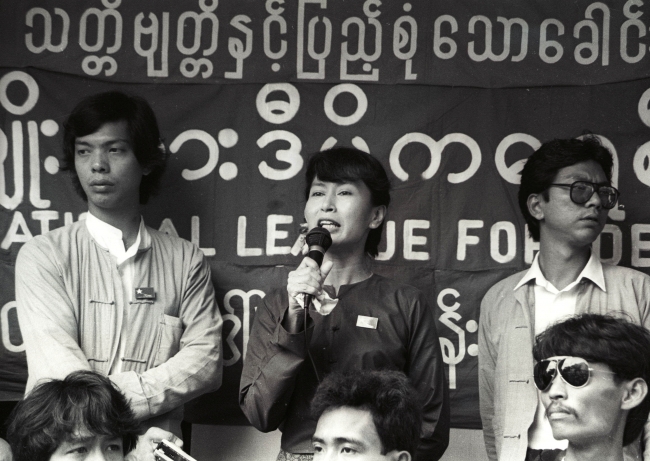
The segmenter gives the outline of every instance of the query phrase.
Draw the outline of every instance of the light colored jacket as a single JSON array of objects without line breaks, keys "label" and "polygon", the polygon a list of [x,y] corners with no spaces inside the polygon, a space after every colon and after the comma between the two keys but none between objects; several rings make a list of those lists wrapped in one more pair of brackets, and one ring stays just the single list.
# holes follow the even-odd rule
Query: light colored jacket
[{"label": "light colored jacket", "polygon": [[[528,271],[524,270],[503,280],[492,287],[483,298],[480,309],[479,336],[479,384],[480,410],[487,453],[490,460],[509,461],[524,461],[528,442],[528,430],[533,421],[538,401],[537,391],[533,381],[534,306],[534,279],[514,291],[517,284]],[[606,291],[600,289],[586,278],[579,283],[575,314],[587,313],[622,315],[627,319],[650,329],[650,276],[628,268],[602,264]],[[626,459],[640,459],[638,443],[626,448]],[[645,460],[650,459],[650,427],[647,423],[644,432],[646,451]]]},{"label": "light colored jacket", "polygon": [[[110,376],[130,401],[137,418],[144,420],[174,411],[170,418],[175,419],[182,417],[182,404],[197,396],[220,387],[222,375],[221,329],[222,322],[211,281],[210,268],[201,251],[188,241],[148,228],[152,240],[149,247],[139,249],[134,262],[134,287],[152,287],[155,292],[155,300],[136,299],[126,305],[127,312],[120,312],[115,308],[116,300],[124,297],[115,258],[91,237],[84,222],[77,222],[30,240],[21,249],[16,262],[16,293],[18,317],[27,355],[28,373],[27,393],[40,379],[63,378],[73,370],[88,369],[107,374],[115,360],[123,360],[122,372]],[[129,324],[123,358],[118,356],[118,346],[125,314]]]}]

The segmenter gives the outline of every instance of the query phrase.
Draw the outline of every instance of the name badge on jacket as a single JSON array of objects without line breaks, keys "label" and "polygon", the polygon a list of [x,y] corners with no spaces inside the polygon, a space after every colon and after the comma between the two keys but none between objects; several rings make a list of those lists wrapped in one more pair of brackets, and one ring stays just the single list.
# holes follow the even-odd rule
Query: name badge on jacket
[{"label": "name badge on jacket", "polygon": [[151,287],[139,287],[135,289],[135,299],[140,300],[154,300],[155,298],[155,292],[153,288]]},{"label": "name badge on jacket", "polygon": [[361,315],[358,315],[357,320],[356,326],[362,328],[377,329],[378,322],[378,318],[365,316]]}]

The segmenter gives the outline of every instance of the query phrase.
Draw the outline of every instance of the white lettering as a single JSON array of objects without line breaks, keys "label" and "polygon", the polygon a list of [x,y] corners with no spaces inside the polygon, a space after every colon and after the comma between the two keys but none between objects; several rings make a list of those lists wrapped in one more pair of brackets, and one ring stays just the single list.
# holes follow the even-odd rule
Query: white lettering
[{"label": "white lettering", "polygon": [[[446,22],[450,24],[450,33],[453,34],[458,31],[458,24],[455,18],[450,15],[440,15],[434,23],[434,30],[433,49],[436,56],[441,59],[449,59],[455,56],[457,49],[457,45],[455,41],[448,37],[442,37],[441,32],[441,27],[443,22]],[[447,51],[443,51],[442,46],[447,45],[450,49]]]},{"label": "white lettering", "polygon": [[[561,58],[564,51],[562,45],[557,40],[547,40],[548,27],[553,24],[558,30],[557,36],[563,36],[565,32],[565,26],[557,19],[546,19],[541,23],[540,30],[540,35],[539,56],[545,63],[552,64],[558,62]],[[555,53],[552,57],[548,53],[548,49],[555,49]]]},{"label": "white lettering", "polygon": [[262,248],[246,248],[246,238],[247,220],[246,216],[239,216],[238,220],[237,241],[237,255],[241,257],[260,256],[263,254]]},{"label": "white lettering", "polygon": [[199,247],[202,252],[207,256],[215,256],[216,252],[215,248],[209,247],[211,248],[200,248],[200,220],[199,216],[191,216],[191,242]]},{"label": "white lettering", "polygon": [[169,218],[165,218],[161,223],[161,224],[158,230],[171,236],[178,237],[179,237],[179,235],[171,219]]},{"label": "white lettering", "polygon": [[186,141],[191,140],[196,140],[205,144],[208,149],[208,160],[204,166],[196,170],[184,169],[181,174],[183,178],[189,181],[197,180],[209,175],[217,166],[219,154],[219,147],[217,141],[208,133],[202,130],[194,129],[190,129],[178,135],[172,142],[169,147],[171,153],[175,154]]},{"label": "white lettering", "polygon": [[266,250],[267,256],[291,254],[291,246],[276,246],[276,241],[286,239],[290,236],[287,230],[280,230],[276,227],[281,224],[289,224],[293,223],[293,216],[289,215],[280,215],[272,214],[267,217],[267,227]]},{"label": "white lettering", "polygon": [[430,221],[426,220],[408,219],[404,221],[403,241],[404,258],[408,260],[414,260],[425,261],[430,259],[430,254],[426,251],[418,251],[412,250],[414,246],[426,245],[428,240],[426,236],[418,236],[414,235],[414,229],[430,229]]},{"label": "white lettering", "polygon": [[[344,83],[335,86],[327,92],[324,102],[324,109],[325,113],[330,120],[340,126],[349,126],[358,122],[366,113],[368,106],[368,101],[367,97],[361,88],[354,84]],[[343,93],[348,93],[353,95],[356,99],[357,103],[357,107],[354,113],[348,116],[342,116],[337,114],[334,109],[334,101],[338,95]]]},{"label": "white lettering", "polygon": [[386,250],[377,254],[376,260],[383,261],[389,260],[394,256],[396,248],[396,228],[395,221],[386,221],[384,231],[386,242]]},{"label": "white lettering", "polygon": [[639,100],[638,107],[638,114],[641,120],[646,126],[650,127],[650,89],[647,89],[642,95]]},{"label": "white lettering", "polygon": [[[300,95],[296,87],[288,83],[268,83],[258,93],[256,99],[256,105],[258,113],[264,120],[270,123],[277,124],[285,123],[293,119],[297,113],[300,106]],[[281,100],[268,100],[269,95],[276,91],[285,93],[289,100],[288,102]]]},{"label": "white lettering", "polygon": [[633,224],[631,227],[632,250],[631,261],[631,265],[635,267],[650,267],[650,257],[641,257],[641,251],[650,251],[650,240],[641,240],[641,234],[650,234],[650,224]]},{"label": "white lettering", "polygon": [[31,218],[35,220],[40,221],[40,235],[44,234],[50,231],[50,221],[59,220],[59,212],[52,210],[37,210],[31,212]]},{"label": "white lettering", "polygon": [[318,62],[318,72],[307,72],[304,70],[305,28],[305,4],[310,3],[319,5],[321,9],[327,9],[327,0],[299,0],[298,9],[297,34],[297,74],[298,78],[307,79],[321,79],[325,78],[325,61],[331,50],[332,26],[331,22],[328,18],[324,17],[322,21],[325,27],[325,35],[323,39],[324,44],[324,48],[321,53],[317,53],[315,49],[315,44],[316,40],[315,33],[316,25],[320,20],[317,15],[309,21],[308,28],[307,48],[309,56]]},{"label": "white lettering", "polygon": [[457,255],[457,260],[464,261],[467,255],[467,246],[472,245],[478,245],[480,238],[477,236],[467,234],[469,229],[479,229],[484,227],[484,222],[481,220],[471,220],[461,219],[458,223],[458,232]]},{"label": "white lettering", "polygon": [[[513,223],[506,221],[501,221],[496,223],[491,227],[490,236],[490,253],[493,260],[501,264],[509,262],[513,260],[516,254],[516,230]],[[500,233],[505,231],[506,237],[506,246],[507,250],[505,254],[500,253]]]},{"label": "white lettering", "polygon": [[537,150],[541,146],[541,142],[534,137],[524,133],[514,133],[505,137],[499,144],[495,153],[495,164],[501,177],[512,184],[520,184],[520,172],[528,159],[522,159],[515,162],[511,165],[507,167],[505,158],[508,149],[514,144],[519,143],[524,143],[530,146],[533,150]]},{"label": "white lettering", "polygon": [[12,243],[24,243],[30,240],[33,236],[27,225],[27,224],[23,215],[20,211],[15,211],[13,216],[12,221],[6,234],[0,245],[0,249],[8,250]]},{"label": "white lettering", "polygon": [[[11,338],[9,326],[9,313],[12,309],[16,311],[17,305],[16,301],[10,301],[4,305],[0,311],[0,335],[2,339],[3,346],[10,352],[17,353],[25,351],[25,347],[24,343],[18,344],[14,344],[11,342]],[[16,316],[16,323],[17,321],[17,313]]]},{"label": "white lettering", "polygon": [[257,145],[262,148],[275,141],[287,141],[290,145],[289,149],[278,149],[275,154],[276,160],[287,162],[290,166],[283,170],[274,168],[268,165],[267,161],[262,161],[258,166],[259,171],[265,178],[275,180],[286,180],[294,177],[301,171],[304,161],[300,153],[302,149],[302,144],[299,138],[294,134],[288,131],[282,130],[277,130],[266,133],[257,140]]},{"label": "white lettering", "polygon": [[396,142],[391,150],[389,157],[389,162],[391,169],[397,178],[403,181],[408,180],[409,175],[401,166],[399,159],[401,152],[405,146],[411,143],[418,142],[424,144],[429,150],[431,157],[431,162],[429,166],[421,175],[424,180],[432,178],[438,170],[441,160],[441,154],[447,145],[456,142],[464,145],[469,149],[471,156],[471,163],[465,171],[458,173],[449,173],[447,177],[448,181],[455,184],[466,181],[474,175],[480,166],[481,160],[481,153],[480,148],[474,139],[462,133],[451,133],[444,136],[440,141],[436,141],[426,134],[414,132],[405,134]]},{"label": "white lettering", "polygon": [[[23,115],[33,109],[38,101],[39,95],[39,88],[33,77],[26,73],[21,71],[13,71],[4,75],[0,80],[0,105],[6,110],[12,114],[17,115]],[[13,82],[20,82],[24,84],[27,90],[27,97],[25,101],[22,105],[16,105],[9,101],[7,94],[7,87]]]},{"label": "white lettering", "polygon": [[23,159],[23,133],[22,126],[20,121],[12,121],[12,138],[14,190],[14,194],[11,198],[7,194],[6,186],[8,182],[4,165],[8,155],[8,140],[1,128],[0,131],[0,205],[10,210],[14,209],[22,202],[24,194]]},{"label": "white lettering", "polygon": [[[246,353],[250,335],[251,311],[251,298],[255,296],[261,298],[265,298],[265,294],[262,290],[254,289],[247,292],[240,289],[234,289],[229,291],[224,298],[224,307],[229,314],[223,315],[223,322],[231,321],[235,324],[229,335],[225,340],[232,352],[233,356],[229,359],[224,360],[224,366],[229,366],[234,365],[241,357],[245,362]],[[236,315],[234,307],[230,301],[235,297],[239,297],[242,301],[243,319],[243,324]],[[235,341],[235,337],[242,327],[243,325],[243,354],[237,347]],[[256,312],[256,305],[252,307]]]}]

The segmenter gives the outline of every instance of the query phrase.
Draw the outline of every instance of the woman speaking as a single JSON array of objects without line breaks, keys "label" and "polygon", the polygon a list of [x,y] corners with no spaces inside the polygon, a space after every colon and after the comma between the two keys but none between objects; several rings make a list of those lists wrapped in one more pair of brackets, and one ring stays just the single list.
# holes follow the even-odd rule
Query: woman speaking
[{"label": "woman speaking", "polygon": [[[317,421],[310,417],[310,402],[321,379],[330,372],[349,372],[386,369],[404,371],[418,391],[423,409],[423,421],[421,439],[416,460],[438,460],[448,445],[449,427],[449,403],[439,342],[432,311],[421,292],[415,288],[372,273],[372,259],[377,255],[387,208],[390,201],[390,182],[380,162],[370,155],[355,149],[340,147],[317,153],[310,158],[306,173],[306,202],[304,213],[309,229],[321,227],[330,231],[332,243],[320,266],[311,258],[305,257],[297,269],[289,274],[286,287],[267,295],[256,313],[248,344],[240,386],[240,405],[250,422],[262,432],[282,429],[281,450],[277,460],[310,460],[314,456],[311,441]],[[303,307],[305,294],[314,300],[308,310]],[[342,448],[353,452],[354,447]]]}]

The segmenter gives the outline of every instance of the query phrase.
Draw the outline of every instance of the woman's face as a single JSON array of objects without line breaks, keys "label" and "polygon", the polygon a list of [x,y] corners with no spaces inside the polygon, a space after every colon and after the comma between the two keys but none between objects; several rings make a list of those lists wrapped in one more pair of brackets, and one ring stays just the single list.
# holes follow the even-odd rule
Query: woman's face
[{"label": "woman's face", "polygon": [[379,226],[383,220],[386,208],[385,206],[373,206],[370,191],[363,181],[358,181],[338,183],[322,181],[316,176],[311,185],[304,213],[309,229],[319,226],[323,227],[331,233],[333,243],[333,247],[341,248],[346,247],[363,250],[369,231]]}]

